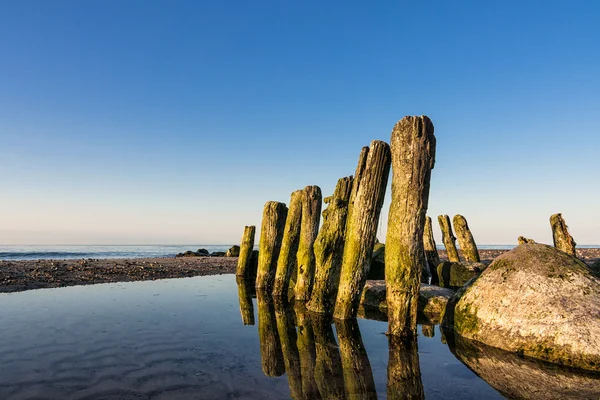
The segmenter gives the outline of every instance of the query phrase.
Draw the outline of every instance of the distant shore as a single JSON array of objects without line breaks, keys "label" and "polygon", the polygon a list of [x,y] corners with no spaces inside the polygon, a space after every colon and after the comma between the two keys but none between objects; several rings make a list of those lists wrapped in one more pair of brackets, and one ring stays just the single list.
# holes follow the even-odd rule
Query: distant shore
[{"label": "distant shore", "polygon": [[[35,289],[118,282],[138,281],[236,273],[237,257],[167,257],[161,258],[90,259],[0,261],[0,292],[15,292]],[[600,259],[600,248],[583,248],[577,250],[578,257],[589,264]],[[509,250],[496,249],[492,250],[480,249],[479,252],[483,262],[488,263],[501,254]],[[447,260],[445,250],[439,250],[440,259]]]}]

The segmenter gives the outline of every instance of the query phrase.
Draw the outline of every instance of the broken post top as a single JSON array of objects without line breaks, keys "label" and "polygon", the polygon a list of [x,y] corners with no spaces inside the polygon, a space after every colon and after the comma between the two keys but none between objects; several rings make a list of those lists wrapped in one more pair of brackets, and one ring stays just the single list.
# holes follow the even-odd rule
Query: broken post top
[{"label": "broken post top", "polygon": [[[422,150],[431,156],[428,159],[428,165],[426,166],[429,170],[434,168],[435,162],[436,139],[434,133],[434,127],[432,122],[429,117],[423,115],[421,116],[406,116],[396,123],[392,132],[392,138],[390,145],[393,151],[395,146],[402,146],[407,143],[411,143],[415,140],[421,138],[426,147]],[[403,151],[404,156],[409,158],[415,155],[411,150]]]},{"label": "broken post top", "polygon": [[553,238],[554,246],[558,249],[564,252],[573,256],[576,256],[576,250],[575,252],[576,243],[573,238],[568,231],[568,227],[561,213],[555,213],[550,218],[550,222],[553,234]]}]

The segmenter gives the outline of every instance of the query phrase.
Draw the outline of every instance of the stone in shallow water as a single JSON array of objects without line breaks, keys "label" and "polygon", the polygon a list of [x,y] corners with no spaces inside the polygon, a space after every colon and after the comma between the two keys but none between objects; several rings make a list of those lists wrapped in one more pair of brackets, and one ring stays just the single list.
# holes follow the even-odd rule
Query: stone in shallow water
[{"label": "stone in shallow water", "polygon": [[600,280],[592,275],[590,268],[576,258],[547,245],[537,244],[523,244],[499,257],[478,277],[459,290],[448,306],[444,323],[466,338],[479,341],[491,346],[528,356],[575,367],[600,371]]},{"label": "stone in shallow water", "polygon": [[[418,304],[418,309],[420,320],[435,324],[440,322],[444,314],[448,302],[454,293],[452,290],[432,285],[421,283]],[[361,305],[364,309],[362,315],[370,315],[369,308],[374,308],[379,310],[383,313],[387,313],[386,292],[385,280],[368,280],[363,291],[361,299]]]}]

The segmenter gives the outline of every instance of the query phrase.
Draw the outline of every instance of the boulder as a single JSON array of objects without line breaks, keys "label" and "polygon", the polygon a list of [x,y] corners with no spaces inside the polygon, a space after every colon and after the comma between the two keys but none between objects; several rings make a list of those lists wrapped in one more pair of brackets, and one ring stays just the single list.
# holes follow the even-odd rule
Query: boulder
[{"label": "boulder", "polygon": [[226,253],[224,252],[214,252],[209,255],[212,257],[222,257],[226,256]]},{"label": "boulder", "polygon": [[442,262],[437,266],[437,270],[439,281],[439,286],[453,289],[457,289],[466,284],[469,280],[478,275],[486,268],[485,264],[478,262]]},{"label": "boulder", "polygon": [[209,256],[210,254],[208,250],[201,248],[202,249],[198,249],[196,253],[197,253],[198,256]]},{"label": "boulder", "polygon": [[458,291],[449,304],[445,315],[444,324],[463,337],[518,354],[578,368],[600,371],[600,280],[592,275],[590,268],[578,259],[547,245],[530,243],[521,245],[497,258],[481,274]]},{"label": "boulder", "polygon": [[371,259],[371,264],[367,278],[371,280],[385,280],[385,244],[381,243],[376,243],[374,247]]},{"label": "boulder", "polygon": [[226,253],[224,253],[225,257],[239,257],[240,251],[240,246],[235,245],[228,249]]},{"label": "boulder", "polygon": [[[455,293],[451,290],[428,284],[422,283],[420,289],[418,303],[419,320],[435,324],[440,323],[449,300]],[[383,313],[387,313],[386,293],[386,285],[384,280],[367,280],[361,298],[360,305],[367,311],[370,309],[377,309]]]},{"label": "boulder", "polygon": [[590,266],[592,273],[593,274],[597,277],[600,277],[600,260],[598,260]]},{"label": "boulder", "polygon": [[187,251],[183,253],[179,253],[175,256],[178,257],[198,257],[198,254],[196,252],[192,251]]}]

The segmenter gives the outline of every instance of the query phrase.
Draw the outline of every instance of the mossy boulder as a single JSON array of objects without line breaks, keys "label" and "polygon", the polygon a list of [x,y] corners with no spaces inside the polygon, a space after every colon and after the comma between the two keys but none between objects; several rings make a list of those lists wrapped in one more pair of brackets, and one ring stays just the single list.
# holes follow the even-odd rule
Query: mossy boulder
[{"label": "mossy boulder", "polygon": [[551,246],[530,243],[522,245],[500,256],[476,278],[459,290],[448,305],[444,324],[463,337],[518,354],[578,368],[600,371],[600,279],[593,276],[589,267],[579,260]]},{"label": "mossy boulder", "polygon": [[367,278],[371,280],[385,280],[385,244],[381,243],[376,243],[374,247],[371,259],[371,264]]},{"label": "mossy boulder", "polygon": [[225,254],[225,257],[239,257],[240,251],[240,246],[234,245],[230,249],[229,248]]},{"label": "mossy boulder", "polygon": [[593,274],[597,277],[600,277],[600,260],[598,260],[590,266],[592,273]]},{"label": "mossy boulder", "polygon": [[463,286],[471,279],[477,276],[486,268],[485,264],[478,262],[442,262],[437,267],[437,271],[439,282],[439,286],[453,289],[457,289]]}]

